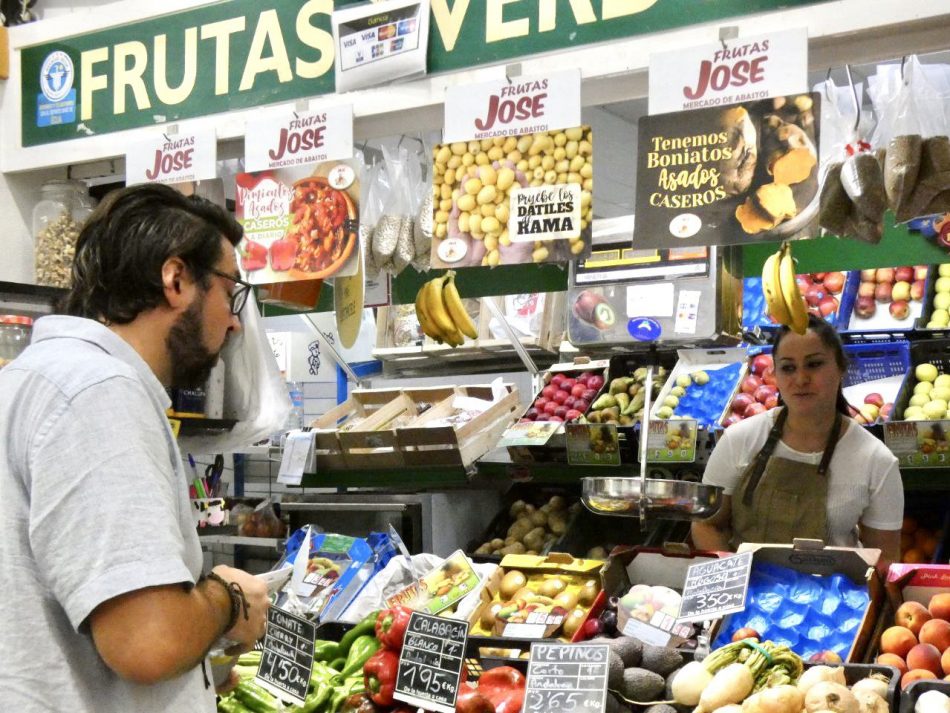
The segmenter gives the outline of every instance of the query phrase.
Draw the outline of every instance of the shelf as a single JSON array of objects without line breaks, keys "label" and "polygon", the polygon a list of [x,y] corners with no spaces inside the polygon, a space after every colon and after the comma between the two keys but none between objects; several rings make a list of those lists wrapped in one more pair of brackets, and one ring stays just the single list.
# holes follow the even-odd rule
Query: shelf
[{"label": "shelf", "polygon": [[169,417],[178,420],[181,424],[179,433],[179,437],[186,436],[191,436],[212,435],[229,432],[237,422],[235,419],[215,419],[195,417],[171,416]]},{"label": "shelf", "polygon": [[65,289],[28,284],[0,281],[0,313],[14,312],[36,317],[52,313],[57,302],[67,294]]},{"label": "shelf", "polygon": [[235,535],[225,535],[213,534],[203,535],[199,529],[199,540],[202,545],[231,545],[266,548],[278,550],[282,548],[287,540],[283,538],[250,537]]}]

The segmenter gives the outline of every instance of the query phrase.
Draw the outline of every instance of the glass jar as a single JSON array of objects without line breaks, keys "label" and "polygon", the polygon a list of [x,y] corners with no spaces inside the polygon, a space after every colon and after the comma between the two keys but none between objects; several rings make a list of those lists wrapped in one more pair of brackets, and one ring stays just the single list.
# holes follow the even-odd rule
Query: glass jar
[{"label": "glass jar", "polygon": [[41,188],[41,196],[33,211],[32,224],[35,243],[36,284],[64,288],[70,287],[72,262],[75,252],[75,243],[81,226],[95,204],[83,182],[72,180],[56,180],[45,183]]},{"label": "glass jar", "polygon": [[30,317],[15,315],[0,315],[0,368],[17,357],[30,343],[33,321]]}]

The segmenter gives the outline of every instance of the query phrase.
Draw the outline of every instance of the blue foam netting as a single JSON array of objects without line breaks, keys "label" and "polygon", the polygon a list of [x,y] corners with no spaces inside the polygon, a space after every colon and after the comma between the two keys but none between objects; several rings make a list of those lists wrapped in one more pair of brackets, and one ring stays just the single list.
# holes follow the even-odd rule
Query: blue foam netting
[{"label": "blue foam netting", "polygon": [[675,416],[696,419],[700,427],[710,427],[716,423],[724,410],[737,382],[743,363],[735,363],[717,368],[708,368],[704,370],[709,375],[709,381],[703,385],[693,383],[686,390],[673,412]]}]

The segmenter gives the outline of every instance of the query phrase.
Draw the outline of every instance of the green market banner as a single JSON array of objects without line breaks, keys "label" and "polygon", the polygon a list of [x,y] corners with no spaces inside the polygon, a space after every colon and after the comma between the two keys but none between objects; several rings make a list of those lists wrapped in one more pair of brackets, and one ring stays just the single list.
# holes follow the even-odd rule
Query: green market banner
[{"label": "green market banner", "polygon": [[[28,47],[21,51],[21,94],[22,146],[34,146],[325,94],[334,93],[334,49],[331,22],[334,0],[307,0],[299,4],[274,0],[229,0]],[[570,3],[556,0],[431,0],[428,72],[438,73],[568,49],[742,15],[815,4],[817,0],[574,0]],[[356,4],[339,0],[338,8]]]}]

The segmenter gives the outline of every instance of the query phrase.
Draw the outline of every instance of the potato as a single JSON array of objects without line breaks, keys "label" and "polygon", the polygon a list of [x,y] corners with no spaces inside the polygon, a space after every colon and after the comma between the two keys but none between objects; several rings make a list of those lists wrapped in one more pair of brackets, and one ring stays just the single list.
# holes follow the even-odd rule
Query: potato
[{"label": "potato", "polygon": [[548,515],[540,510],[535,512],[530,515],[530,519],[532,523],[536,527],[542,527],[546,525],[548,521]]},{"label": "potato", "polygon": [[551,532],[556,535],[563,535],[567,529],[567,521],[563,514],[559,513],[553,513],[548,520],[548,526]]},{"label": "potato", "polygon": [[488,555],[492,553],[493,549],[489,543],[484,543],[475,550],[474,555]]},{"label": "potato", "polygon": [[525,509],[527,504],[522,500],[517,500],[510,506],[509,511],[509,515],[513,518],[517,518],[520,514]]},{"label": "potato", "polygon": [[544,544],[545,531],[543,527],[536,527],[528,533],[521,539],[528,549],[541,550]]},{"label": "potato", "polygon": [[494,549],[498,549],[504,546],[505,544],[504,540],[500,538],[495,538],[490,541],[490,546]]},{"label": "potato", "polygon": [[508,529],[507,536],[520,540],[535,527],[530,517],[522,516]]},{"label": "potato", "polygon": [[527,551],[525,547],[521,542],[516,542],[512,544],[501,549],[499,552],[501,555],[516,554],[523,554]]},{"label": "potato", "polygon": [[559,495],[555,495],[550,498],[548,505],[554,510],[562,510],[566,508],[567,504],[566,500],[563,496]]}]

